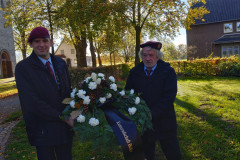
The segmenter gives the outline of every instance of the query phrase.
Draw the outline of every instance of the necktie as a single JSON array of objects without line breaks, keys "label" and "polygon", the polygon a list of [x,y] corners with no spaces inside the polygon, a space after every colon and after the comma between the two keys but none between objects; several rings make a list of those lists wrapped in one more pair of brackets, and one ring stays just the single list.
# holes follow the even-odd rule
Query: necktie
[{"label": "necktie", "polygon": [[146,69],[147,75],[148,73],[148,78],[149,78],[152,71],[153,70],[150,70]]},{"label": "necktie", "polygon": [[54,79],[55,81],[55,77],[52,69],[50,65],[50,62],[48,60],[46,63],[46,66],[50,73]]}]

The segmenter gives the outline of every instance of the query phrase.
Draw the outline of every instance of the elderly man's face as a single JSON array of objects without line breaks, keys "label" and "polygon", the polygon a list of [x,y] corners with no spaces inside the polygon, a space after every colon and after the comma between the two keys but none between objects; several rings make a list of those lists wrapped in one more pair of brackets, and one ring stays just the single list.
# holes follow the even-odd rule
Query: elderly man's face
[{"label": "elderly man's face", "polygon": [[148,47],[144,47],[146,48],[143,48],[142,59],[144,64],[148,69],[152,69],[156,64],[158,60],[157,54],[155,50]]},{"label": "elderly man's face", "polygon": [[51,42],[53,41],[48,38],[37,38],[33,40],[32,43],[29,43],[31,47],[32,49],[33,47],[33,49],[36,54],[37,55],[44,59],[48,59],[50,55],[49,50],[53,43]]}]

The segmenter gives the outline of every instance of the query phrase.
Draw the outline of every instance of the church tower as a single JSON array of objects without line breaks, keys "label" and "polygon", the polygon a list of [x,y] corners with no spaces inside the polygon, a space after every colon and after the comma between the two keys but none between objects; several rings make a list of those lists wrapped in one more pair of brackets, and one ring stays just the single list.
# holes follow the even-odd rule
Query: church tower
[{"label": "church tower", "polygon": [[[6,78],[13,77],[16,64],[15,49],[14,44],[13,31],[11,27],[8,27],[4,28],[5,19],[3,17],[3,10],[0,10],[0,78]],[[0,0],[0,8],[5,8],[6,6],[6,1],[9,1],[7,0]]]}]

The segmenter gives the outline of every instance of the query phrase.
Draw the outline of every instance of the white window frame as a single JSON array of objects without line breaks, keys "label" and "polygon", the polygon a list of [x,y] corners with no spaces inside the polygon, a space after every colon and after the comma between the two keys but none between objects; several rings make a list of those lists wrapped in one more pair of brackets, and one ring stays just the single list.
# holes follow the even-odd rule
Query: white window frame
[{"label": "white window frame", "polygon": [[[237,22],[236,25],[236,31],[239,32],[240,32],[240,22]],[[239,27],[238,28],[238,26],[239,26]]]},{"label": "white window frame", "polygon": [[[229,33],[233,32],[233,23],[224,23],[223,27],[224,33]],[[230,31],[229,29],[229,31],[225,29],[225,25],[231,25],[232,27]]]},{"label": "white window frame", "polygon": [[[238,56],[239,54],[239,45],[225,45],[221,47],[221,56],[224,57],[229,57],[235,55],[236,55],[235,52],[235,50],[234,50],[236,46],[238,49]],[[223,55],[223,50],[224,46],[226,49],[226,56]],[[232,55],[229,55],[229,50],[227,49],[232,48]]]}]

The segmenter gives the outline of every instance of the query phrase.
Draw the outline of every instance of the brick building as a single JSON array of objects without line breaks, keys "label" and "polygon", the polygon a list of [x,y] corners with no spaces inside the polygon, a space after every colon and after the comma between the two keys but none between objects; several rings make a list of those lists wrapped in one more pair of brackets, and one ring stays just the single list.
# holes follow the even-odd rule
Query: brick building
[{"label": "brick building", "polygon": [[[201,58],[208,57],[213,52],[213,56],[224,57],[228,57],[234,55],[239,55],[240,39],[240,0],[206,0],[206,7],[211,13],[204,15],[204,21],[197,20],[195,24],[191,26],[191,30],[187,30],[187,43],[188,47],[194,47],[195,53],[188,55],[188,59],[195,58]],[[194,7],[198,7],[198,5],[204,5],[199,3]]]}]

